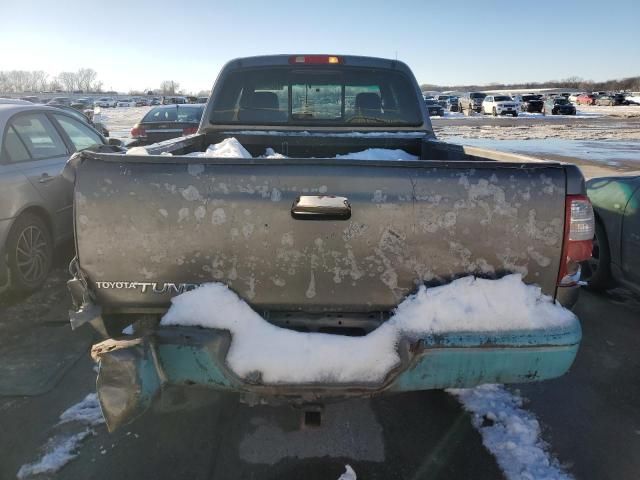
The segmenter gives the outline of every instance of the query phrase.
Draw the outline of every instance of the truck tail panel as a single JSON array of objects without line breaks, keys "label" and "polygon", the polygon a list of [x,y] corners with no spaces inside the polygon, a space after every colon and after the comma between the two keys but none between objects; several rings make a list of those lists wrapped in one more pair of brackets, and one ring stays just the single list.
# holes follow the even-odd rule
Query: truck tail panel
[{"label": "truck tail panel", "polygon": [[[224,282],[259,312],[389,312],[420,283],[440,284],[462,275],[475,274],[491,277],[510,272],[522,272],[525,281],[538,284],[546,294],[554,295],[560,261],[564,222],[565,173],[561,165],[537,164],[526,165],[491,162],[379,161],[292,159],[273,160],[203,159],[144,157],[119,157],[87,154],[76,172],[75,209],[77,253],[83,274],[102,307],[165,309],[171,297],[192,286],[207,282]],[[292,214],[292,206],[301,199],[319,205],[333,195],[348,203],[349,215],[338,216],[323,214],[304,216]]]}]

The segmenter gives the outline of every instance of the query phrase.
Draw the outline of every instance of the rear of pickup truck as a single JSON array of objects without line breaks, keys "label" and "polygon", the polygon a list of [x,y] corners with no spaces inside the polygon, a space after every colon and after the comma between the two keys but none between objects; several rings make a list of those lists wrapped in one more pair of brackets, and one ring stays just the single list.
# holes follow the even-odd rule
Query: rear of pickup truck
[{"label": "rear of pickup truck", "polygon": [[[546,295],[568,303],[575,301],[578,262],[590,253],[589,221],[593,221],[579,169],[569,165],[535,161],[518,156],[451,145],[434,140],[416,82],[402,63],[340,56],[331,73],[306,71],[315,78],[311,94],[336,94],[342,100],[319,113],[322,119],[349,116],[345,93],[349,86],[340,83],[338,67],[389,69],[408,78],[418,111],[419,124],[351,127],[352,135],[335,126],[269,124],[267,118],[313,121],[313,104],[301,105],[299,117],[294,116],[293,85],[310,85],[310,80],[291,84],[276,76],[269,80],[272,90],[289,89],[288,117],[249,105],[240,124],[215,102],[227,76],[242,70],[282,62],[282,68],[291,68],[291,57],[259,57],[226,67],[217,83],[198,135],[149,148],[150,155],[125,155],[85,152],[74,159],[76,256],[70,287],[76,308],[70,315],[74,327],[88,321],[107,337],[93,348],[93,356],[101,364],[96,388],[110,430],[140,414],[165,385],[197,385],[240,394],[245,401],[306,404],[380,393],[540,380],[563,375],[573,362],[582,335],[577,318],[558,326],[487,329],[471,328],[401,336],[394,345],[398,360],[381,378],[325,378],[270,381],[258,371],[242,376],[228,362],[235,343],[230,329],[160,324],[174,297],[208,283],[224,284],[266,322],[281,329],[364,341],[385,327],[397,306],[423,286],[435,287],[469,275],[493,280],[515,272]],[[251,152],[251,158],[222,158],[189,156],[233,135]],[[404,150],[412,159],[380,160],[334,157],[375,147]],[[356,101],[378,109],[375,99],[367,94]],[[268,147],[281,155],[258,158]],[[365,83],[370,94],[379,71]],[[119,332],[127,325],[133,325],[126,335]],[[331,91],[323,92],[330,76]]]}]

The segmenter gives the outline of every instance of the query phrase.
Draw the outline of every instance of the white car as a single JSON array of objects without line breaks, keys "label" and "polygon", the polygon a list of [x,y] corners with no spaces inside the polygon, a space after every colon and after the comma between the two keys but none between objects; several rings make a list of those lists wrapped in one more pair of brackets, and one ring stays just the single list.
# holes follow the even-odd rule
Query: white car
[{"label": "white car", "polygon": [[582,95],[584,95],[587,93],[585,92],[574,92],[576,93],[572,93],[568,98],[569,101],[574,104],[577,104],[577,98]]},{"label": "white car", "polygon": [[518,114],[518,104],[510,96],[502,95],[489,95],[482,101],[482,113],[489,113],[495,116],[500,115],[512,115],[517,118]]},{"label": "white car", "polygon": [[136,106],[136,102],[135,100],[130,98],[125,98],[127,99],[121,99],[117,101],[117,107],[134,107]]},{"label": "white car", "polygon": [[636,105],[640,105],[640,92],[630,92],[625,95],[625,99],[629,104]]},{"label": "white car", "polygon": [[115,99],[112,97],[101,97],[94,102],[94,106],[96,106],[106,108],[115,108],[117,103]]}]

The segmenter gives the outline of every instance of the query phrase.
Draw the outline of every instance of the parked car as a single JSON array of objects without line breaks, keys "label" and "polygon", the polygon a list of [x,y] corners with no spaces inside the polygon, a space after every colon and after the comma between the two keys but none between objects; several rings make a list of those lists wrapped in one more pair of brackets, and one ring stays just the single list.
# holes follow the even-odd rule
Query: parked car
[{"label": "parked car", "polygon": [[490,95],[485,97],[481,105],[482,113],[487,114],[492,114],[493,116],[502,115],[511,115],[514,117],[518,117],[518,111],[516,102],[509,96],[503,95]]},{"label": "parked car", "polygon": [[578,93],[572,93],[568,98],[569,101],[575,104],[577,104],[577,99],[579,96],[584,94],[585,93],[581,93],[577,92]]},{"label": "parked car", "polygon": [[157,97],[153,97],[150,101],[149,104],[152,106],[161,105],[162,103],[161,99]]},{"label": "parked car", "polygon": [[438,116],[443,117],[444,115],[444,109],[436,99],[426,99],[425,102],[429,116]]},{"label": "parked car", "polygon": [[38,96],[26,96],[25,97],[21,97],[21,100],[27,101],[34,104],[40,104],[42,103]]},{"label": "parked car", "polygon": [[136,107],[147,106],[149,105],[149,100],[148,100],[144,98],[134,98],[135,104]]},{"label": "parked car", "polygon": [[94,112],[92,109],[88,109],[81,111],[73,107],[69,107],[62,105],[55,105],[50,105],[50,106],[64,111],[73,116],[82,122],[86,123],[99,132],[105,137],[109,137],[109,132],[106,128],[103,123],[94,123]]},{"label": "parked car", "polygon": [[482,113],[482,103],[487,95],[481,92],[468,92],[459,98],[459,108],[460,112],[465,113],[465,111],[469,114],[473,111],[478,113]]},{"label": "parked car", "polygon": [[182,104],[186,104],[187,102],[185,97],[175,96],[164,96],[166,97],[162,97],[162,105]]},{"label": "parked car", "polygon": [[31,105],[14,105],[6,104],[0,107],[0,289],[24,292],[34,291],[42,286],[51,268],[55,246],[73,234],[72,204],[72,184],[60,176],[65,164],[72,153],[96,146],[108,144],[105,138],[78,117],[78,112],[72,109],[74,114],[60,108]]},{"label": "parked car", "polygon": [[153,108],[144,116],[142,120],[131,129],[131,136],[135,141],[129,145],[147,145],[178,137],[195,133],[200,123],[205,106],[202,104],[195,104],[191,105],[172,105],[160,106]]},{"label": "parked car", "polygon": [[115,108],[117,103],[117,101],[112,97],[101,97],[95,101],[95,106],[103,107],[104,108]]},{"label": "parked car", "polygon": [[630,92],[626,94],[625,95],[625,101],[630,105],[640,105],[640,92]]},{"label": "parked car", "polygon": [[197,97],[197,99],[196,103],[202,104],[206,104],[209,98],[210,97]]},{"label": "parked car", "polygon": [[[142,414],[164,391],[189,385],[238,393],[257,405],[285,402],[316,409],[324,402],[396,392],[542,380],[562,375],[571,365],[579,347],[581,332],[578,318],[564,314],[556,324],[551,298],[570,306],[578,292],[579,262],[591,255],[593,218],[580,169],[573,164],[543,161],[514,154],[467,147],[437,140],[416,80],[408,66],[398,60],[363,57],[277,55],[235,59],[221,69],[197,134],[146,147],[144,154],[80,153],[70,165],[75,183],[74,203],[76,256],[69,285],[74,306],[69,318],[76,329],[90,321],[104,339],[91,349],[100,366],[95,388],[110,432]],[[480,315],[465,308],[464,288],[452,306],[436,303],[436,311],[426,311],[416,302],[408,306],[412,323],[396,336],[389,320],[399,304],[416,292],[423,303],[440,291],[424,290],[462,277],[457,286],[483,284],[472,295],[482,304]],[[381,161],[378,157],[331,158],[382,146],[409,153],[422,160]],[[522,275],[505,279],[519,285],[509,303],[495,295],[504,289],[468,275],[499,277],[516,271]],[[304,368],[280,370],[284,376],[272,375],[274,367],[302,362]],[[187,317],[165,315],[172,305],[188,309]],[[435,321],[439,330],[424,329],[422,314]],[[528,317],[526,330],[512,326],[514,319]],[[202,293],[211,293],[211,307],[197,301]],[[469,326],[469,314],[487,323]],[[268,149],[282,155],[261,159]],[[319,339],[299,332],[324,332]],[[353,93],[353,103],[344,101],[347,90]],[[543,302],[532,318],[529,309]],[[237,359],[249,361],[239,371]],[[121,333],[131,324],[132,336]],[[520,286],[521,279],[536,291]]]},{"label": "parked car", "polygon": [[558,97],[547,98],[544,102],[542,111],[543,115],[576,115],[576,107],[563,96],[556,96]]},{"label": "parked car", "polygon": [[594,100],[594,105],[601,106],[613,106],[614,104],[614,99],[609,95],[597,95]]},{"label": "parked car", "polygon": [[67,97],[56,97],[47,102],[47,105],[53,105],[51,104],[70,106],[71,102],[72,102],[71,98]]},{"label": "parked car", "polygon": [[83,111],[87,109],[93,109],[94,107],[94,102],[92,99],[88,98],[79,98],[71,101],[70,106],[78,110]]},{"label": "parked car", "polygon": [[447,100],[445,107],[445,109],[451,112],[458,112],[459,110],[459,100],[457,96],[450,96]]},{"label": "parked car", "polygon": [[19,104],[26,105],[33,105],[33,103],[29,101],[20,99],[8,98],[4,97],[0,97],[0,105],[4,104],[8,104],[19,105]]},{"label": "parked car", "polygon": [[628,102],[625,97],[625,94],[621,93],[616,93],[611,95],[611,96],[613,100],[613,105],[628,105]]},{"label": "parked car", "polygon": [[576,104],[581,105],[595,105],[596,97],[596,95],[592,94],[585,94],[587,93],[579,95],[576,99]]},{"label": "parked car", "polygon": [[444,108],[446,107],[447,102],[450,97],[449,95],[438,95],[436,98],[437,102]]},{"label": "parked car", "polygon": [[594,290],[605,290],[620,285],[640,295],[640,176],[593,178],[586,183],[588,197],[592,202],[595,214],[595,231],[592,257],[582,264],[582,280],[587,282],[588,287]]},{"label": "parked car", "polygon": [[541,113],[543,109],[543,104],[542,95],[528,94],[513,97],[513,99],[519,106],[520,111],[524,112],[535,113]]},{"label": "parked car", "polygon": [[119,107],[135,107],[137,102],[133,99],[129,98],[125,98],[117,101],[116,106]]}]

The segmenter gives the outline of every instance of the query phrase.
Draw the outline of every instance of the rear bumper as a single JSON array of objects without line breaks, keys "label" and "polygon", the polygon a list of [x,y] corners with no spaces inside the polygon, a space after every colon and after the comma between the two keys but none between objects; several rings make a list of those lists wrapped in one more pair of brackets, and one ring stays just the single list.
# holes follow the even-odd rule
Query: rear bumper
[{"label": "rear bumper", "polygon": [[552,114],[567,115],[572,115],[576,114],[576,109],[574,108],[557,108],[557,107],[553,109]]},{"label": "rear bumper", "polygon": [[110,340],[94,345],[92,355],[100,365],[97,383],[97,391],[108,427],[112,430],[142,414],[165,385],[198,385],[221,391],[240,393],[250,403],[285,403],[300,404],[333,401],[358,396],[370,396],[382,393],[473,386],[484,383],[515,383],[536,381],[557,377],[565,373],[574,361],[581,337],[580,323],[576,319],[570,326],[559,329],[524,331],[438,334],[399,342],[400,363],[378,384],[359,383],[267,384],[240,378],[229,369],[225,361],[232,337],[227,331],[189,327],[164,327],[147,336]]},{"label": "rear bumper", "polygon": [[531,113],[541,113],[543,109],[543,104],[526,104],[524,109],[522,109],[526,112]]}]

